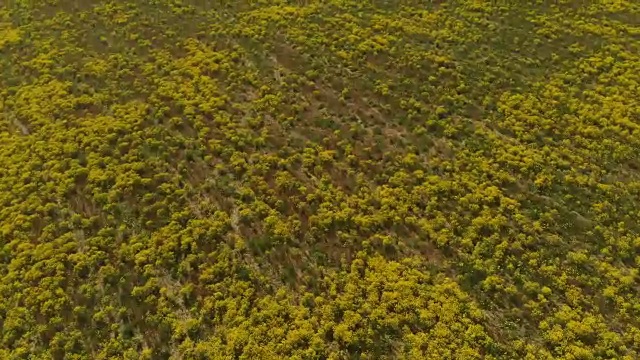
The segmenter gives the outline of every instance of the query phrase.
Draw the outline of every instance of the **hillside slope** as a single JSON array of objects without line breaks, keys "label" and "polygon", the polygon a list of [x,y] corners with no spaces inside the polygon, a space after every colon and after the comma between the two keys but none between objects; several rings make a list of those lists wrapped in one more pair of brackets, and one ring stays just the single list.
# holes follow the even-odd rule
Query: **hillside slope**
[{"label": "hillside slope", "polygon": [[170,0],[0,1],[0,359],[638,359],[640,349],[640,2],[628,0],[535,2],[302,0],[216,1]]}]

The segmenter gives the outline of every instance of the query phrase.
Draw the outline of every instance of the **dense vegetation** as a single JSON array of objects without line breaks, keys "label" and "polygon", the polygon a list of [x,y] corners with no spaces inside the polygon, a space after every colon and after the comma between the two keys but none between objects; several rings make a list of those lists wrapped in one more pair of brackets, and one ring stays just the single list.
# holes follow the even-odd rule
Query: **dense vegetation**
[{"label": "dense vegetation", "polygon": [[136,0],[130,1],[0,0],[0,359],[638,359],[640,353],[640,2],[632,0],[582,1],[463,1],[259,0],[245,1]]}]

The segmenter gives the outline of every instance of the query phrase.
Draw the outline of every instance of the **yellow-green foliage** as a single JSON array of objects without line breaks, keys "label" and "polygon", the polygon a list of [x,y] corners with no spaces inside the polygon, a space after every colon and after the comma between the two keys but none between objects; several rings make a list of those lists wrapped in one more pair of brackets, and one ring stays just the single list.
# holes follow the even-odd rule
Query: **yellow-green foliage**
[{"label": "yellow-green foliage", "polygon": [[3,1],[0,13],[0,359],[637,359],[640,353],[640,1],[416,1],[307,0],[213,1],[177,0]]}]

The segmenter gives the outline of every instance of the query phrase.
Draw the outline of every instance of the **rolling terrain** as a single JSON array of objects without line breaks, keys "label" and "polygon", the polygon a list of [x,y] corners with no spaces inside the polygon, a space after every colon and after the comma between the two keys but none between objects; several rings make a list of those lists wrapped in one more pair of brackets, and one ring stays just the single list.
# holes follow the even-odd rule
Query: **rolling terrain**
[{"label": "rolling terrain", "polygon": [[640,1],[565,1],[218,0],[44,1],[0,0],[0,359],[638,359],[640,351]]}]

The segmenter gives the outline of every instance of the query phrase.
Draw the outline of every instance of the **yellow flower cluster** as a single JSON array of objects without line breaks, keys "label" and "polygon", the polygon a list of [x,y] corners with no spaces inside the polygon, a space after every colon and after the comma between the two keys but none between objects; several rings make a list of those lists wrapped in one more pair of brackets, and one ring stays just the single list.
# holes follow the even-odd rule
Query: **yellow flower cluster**
[{"label": "yellow flower cluster", "polygon": [[627,0],[550,2],[298,0],[218,1],[173,0],[91,1],[11,1],[0,12],[0,359],[637,359],[640,352],[640,2]]}]

